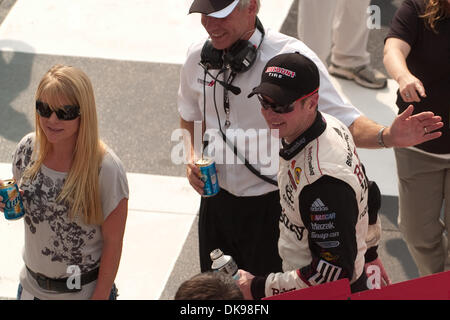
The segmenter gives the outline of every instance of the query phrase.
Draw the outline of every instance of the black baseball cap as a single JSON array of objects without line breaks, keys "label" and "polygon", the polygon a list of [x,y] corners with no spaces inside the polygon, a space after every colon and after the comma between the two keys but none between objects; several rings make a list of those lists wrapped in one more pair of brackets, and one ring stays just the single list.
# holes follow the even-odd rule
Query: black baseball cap
[{"label": "black baseball cap", "polygon": [[262,73],[260,85],[254,88],[248,96],[249,98],[255,94],[262,94],[271,98],[276,104],[288,106],[298,99],[307,97],[317,92],[320,84],[320,80],[318,68],[314,62],[300,53],[297,52],[293,53],[288,53],[277,55],[268,61]]},{"label": "black baseball cap", "polygon": [[190,8],[189,13],[200,13],[217,18],[224,18],[230,14],[234,9],[239,2],[239,0],[194,0]]}]

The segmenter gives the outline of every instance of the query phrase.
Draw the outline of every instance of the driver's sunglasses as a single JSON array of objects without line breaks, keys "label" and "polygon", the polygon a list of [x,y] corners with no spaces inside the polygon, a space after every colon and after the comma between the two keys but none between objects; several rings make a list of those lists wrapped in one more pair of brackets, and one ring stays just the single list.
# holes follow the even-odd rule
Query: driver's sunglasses
[{"label": "driver's sunglasses", "polygon": [[38,114],[42,117],[47,118],[49,118],[53,112],[55,112],[58,119],[66,121],[70,120],[74,120],[80,116],[80,107],[75,105],[66,105],[56,110],[52,110],[48,104],[38,100],[36,102],[36,110]]},{"label": "driver's sunglasses", "polygon": [[290,104],[288,105],[279,105],[275,103],[272,103],[266,100],[261,94],[257,94],[257,96],[259,100],[262,107],[266,110],[270,108],[273,112],[281,114],[288,113],[292,112],[294,110],[296,101],[297,102],[307,98],[314,94],[318,91],[318,88],[316,89],[310,93],[301,97]]}]

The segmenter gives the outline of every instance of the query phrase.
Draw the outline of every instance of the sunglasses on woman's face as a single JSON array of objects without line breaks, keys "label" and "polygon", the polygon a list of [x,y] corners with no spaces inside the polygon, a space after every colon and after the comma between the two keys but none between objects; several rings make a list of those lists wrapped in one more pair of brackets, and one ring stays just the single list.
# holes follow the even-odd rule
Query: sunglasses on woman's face
[{"label": "sunglasses on woman's face", "polygon": [[79,106],[71,105],[66,105],[56,110],[52,110],[48,104],[38,100],[36,102],[36,110],[37,112],[41,117],[48,118],[52,115],[53,112],[55,112],[58,119],[66,121],[70,120],[74,120],[80,116],[80,110]]}]

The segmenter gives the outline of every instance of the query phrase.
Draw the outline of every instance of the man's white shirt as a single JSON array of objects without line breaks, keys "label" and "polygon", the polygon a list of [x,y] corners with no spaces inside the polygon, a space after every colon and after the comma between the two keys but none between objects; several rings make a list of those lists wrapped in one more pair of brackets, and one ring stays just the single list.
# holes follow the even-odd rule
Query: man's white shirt
[{"label": "man's white shirt", "polygon": [[[201,50],[207,38],[194,44],[189,48],[186,61],[181,70],[180,83],[178,94],[178,110],[182,118],[186,121],[203,121],[204,89],[206,96],[206,130],[214,134],[214,148],[208,148],[216,162],[220,187],[237,196],[256,196],[276,190],[275,186],[263,181],[235,158],[232,150],[224,144],[219,132],[218,113],[222,129],[233,143],[237,145],[238,151],[247,158],[256,169],[271,174],[271,178],[275,181],[279,158],[278,153],[279,146],[278,139],[273,138],[261,113],[261,107],[256,96],[246,98],[252,89],[260,83],[262,72],[268,60],[279,54],[297,51],[314,61],[318,67],[320,75],[319,104],[319,110],[334,116],[349,127],[362,113],[340,96],[332,84],[325,66],[309,48],[299,40],[266,28],[264,39],[258,51],[256,60],[248,72],[238,74],[232,84],[240,88],[242,92],[238,95],[228,92],[230,108],[229,118],[230,122],[229,131],[225,131],[224,125],[226,118],[223,99],[224,93],[224,88],[209,75],[205,75],[203,68],[199,65]],[[257,47],[260,42],[262,35],[260,31],[256,29],[249,41]],[[218,70],[210,70],[211,74],[217,76]],[[218,80],[225,80],[221,74]],[[241,136],[240,142],[235,136]],[[227,70],[226,77],[231,73]],[[214,103],[215,96],[216,108]]]}]

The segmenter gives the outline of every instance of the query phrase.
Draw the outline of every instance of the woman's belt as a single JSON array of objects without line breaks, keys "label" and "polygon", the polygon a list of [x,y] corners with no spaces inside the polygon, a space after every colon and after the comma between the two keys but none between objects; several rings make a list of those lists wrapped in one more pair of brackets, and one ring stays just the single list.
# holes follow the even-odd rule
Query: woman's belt
[{"label": "woman's belt", "polygon": [[36,281],[41,288],[46,290],[59,292],[62,293],[70,293],[77,292],[81,291],[83,285],[85,285],[97,279],[98,277],[99,268],[94,269],[84,274],[79,275],[80,279],[80,287],[75,286],[72,289],[72,284],[69,288],[68,282],[69,278],[71,280],[75,278],[76,276],[66,278],[62,278],[56,279],[47,277],[39,273],[34,272],[26,266],[27,271]]}]

